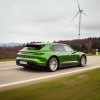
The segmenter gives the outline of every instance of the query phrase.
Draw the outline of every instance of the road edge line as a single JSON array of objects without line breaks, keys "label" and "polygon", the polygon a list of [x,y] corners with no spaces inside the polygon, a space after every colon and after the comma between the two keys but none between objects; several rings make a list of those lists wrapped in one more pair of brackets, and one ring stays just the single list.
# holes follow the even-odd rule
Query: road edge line
[{"label": "road edge line", "polygon": [[4,88],[5,87],[17,85],[30,82],[37,81],[39,80],[51,78],[59,76],[68,75],[74,73],[82,72],[85,71],[94,69],[99,68],[100,68],[100,66],[93,66],[95,67],[86,68],[72,71],[68,72],[61,73],[59,74],[51,75],[43,77],[42,77],[31,79],[26,80],[22,81],[14,82],[0,85],[0,88]]}]

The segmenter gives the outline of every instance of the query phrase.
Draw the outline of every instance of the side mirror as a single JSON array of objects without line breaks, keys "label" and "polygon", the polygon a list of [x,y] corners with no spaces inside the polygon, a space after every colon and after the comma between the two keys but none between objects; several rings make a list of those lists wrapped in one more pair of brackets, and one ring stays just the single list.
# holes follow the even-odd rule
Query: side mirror
[{"label": "side mirror", "polygon": [[74,49],[73,54],[77,52],[77,50],[75,50]]}]

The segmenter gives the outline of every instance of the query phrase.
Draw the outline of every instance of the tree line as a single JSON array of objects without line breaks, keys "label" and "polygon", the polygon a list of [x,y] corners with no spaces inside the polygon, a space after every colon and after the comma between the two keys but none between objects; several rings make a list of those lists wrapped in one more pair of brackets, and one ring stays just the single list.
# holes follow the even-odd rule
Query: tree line
[{"label": "tree line", "polygon": [[24,45],[19,46],[10,47],[6,46],[1,46],[0,49],[0,59],[11,59],[16,58],[16,55],[18,51],[24,47]]},{"label": "tree line", "polygon": [[[56,43],[64,43],[70,45],[73,49],[87,53],[89,53],[96,49],[98,49],[100,52],[100,37],[96,38],[98,37],[90,38],[92,37],[85,39],[79,39],[71,40],[67,40],[53,41]],[[16,58],[16,56],[17,52],[25,46],[25,44],[23,45],[13,47],[1,46],[0,49],[0,59],[5,59]],[[32,42],[30,43],[34,43],[36,42]]]},{"label": "tree line", "polygon": [[68,40],[63,40],[57,41],[53,41],[59,43],[64,43],[70,45],[73,49],[87,53],[89,53],[95,51],[97,48],[100,52],[100,37],[96,38],[98,37],[91,38],[90,36],[90,38],[82,39]]}]

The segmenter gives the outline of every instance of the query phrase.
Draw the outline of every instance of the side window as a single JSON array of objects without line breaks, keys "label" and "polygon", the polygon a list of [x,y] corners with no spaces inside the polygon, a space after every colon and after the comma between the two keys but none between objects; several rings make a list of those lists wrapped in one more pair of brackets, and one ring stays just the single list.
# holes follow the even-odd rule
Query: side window
[{"label": "side window", "polygon": [[70,46],[66,45],[64,45],[66,52],[73,52],[73,50]]},{"label": "side window", "polygon": [[63,45],[58,45],[60,44],[51,46],[51,48],[50,49],[54,51],[65,52],[66,51]]}]

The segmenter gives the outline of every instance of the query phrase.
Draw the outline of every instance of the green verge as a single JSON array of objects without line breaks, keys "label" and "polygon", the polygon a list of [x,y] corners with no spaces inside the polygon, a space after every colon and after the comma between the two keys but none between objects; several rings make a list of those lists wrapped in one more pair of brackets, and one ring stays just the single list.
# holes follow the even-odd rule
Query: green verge
[{"label": "green verge", "polygon": [[19,88],[3,91],[0,92],[0,99],[3,100],[100,100],[100,70],[99,68],[97,69],[85,72],[82,73],[69,76],[64,76],[64,77],[51,80],[43,82],[36,83],[32,85],[26,86]]},{"label": "green verge", "polygon": [[13,59],[0,59],[0,62],[9,61],[15,61],[14,57]]},{"label": "green verge", "polygon": [[[88,53],[85,55],[90,56],[95,56],[97,54]],[[98,52],[98,55],[100,55],[100,52]]]}]

